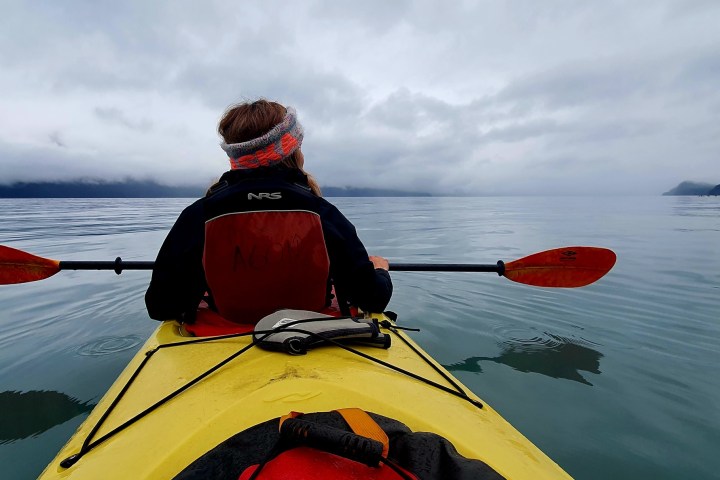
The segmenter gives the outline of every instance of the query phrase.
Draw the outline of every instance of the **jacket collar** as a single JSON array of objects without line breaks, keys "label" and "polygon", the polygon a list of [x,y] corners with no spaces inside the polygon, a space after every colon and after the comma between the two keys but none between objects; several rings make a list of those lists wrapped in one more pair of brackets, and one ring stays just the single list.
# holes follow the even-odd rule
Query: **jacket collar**
[{"label": "jacket collar", "polygon": [[308,186],[307,176],[299,170],[283,166],[277,166],[273,167],[268,167],[252,169],[227,170],[221,177],[219,182],[225,181],[230,184],[234,184],[238,182],[249,180],[256,180],[269,178],[283,180]]}]

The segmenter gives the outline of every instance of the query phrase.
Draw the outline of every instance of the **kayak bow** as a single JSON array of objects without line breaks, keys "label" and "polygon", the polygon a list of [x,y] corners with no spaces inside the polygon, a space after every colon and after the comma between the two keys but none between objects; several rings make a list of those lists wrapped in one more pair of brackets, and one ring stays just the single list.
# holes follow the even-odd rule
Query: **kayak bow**
[{"label": "kayak bow", "polygon": [[318,347],[303,355],[293,355],[251,347],[252,336],[196,338],[188,338],[180,324],[171,320],[160,325],[83,424],[41,475],[40,479],[154,478],[172,478],[201,456],[237,433],[290,412],[320,412],[353,407],[398,420],[416,432],[433,432],[450,441],[462,456],[480,460],[507,479],[570,478],[565,472],[527,439],[424,352],[385,315],[373,315],[382,324],[382,333],[392,336],[392,347],[385,349],[368,346],[353,346],[363,357],[335,344]]}]

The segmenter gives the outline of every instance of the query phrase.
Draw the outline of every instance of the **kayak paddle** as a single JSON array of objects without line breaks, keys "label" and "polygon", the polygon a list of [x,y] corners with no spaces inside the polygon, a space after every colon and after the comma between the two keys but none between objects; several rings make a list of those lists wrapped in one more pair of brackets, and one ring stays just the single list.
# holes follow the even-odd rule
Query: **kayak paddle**
[{"label": "kayak paddle", "polygon": [[114,270],[118,275],[124,270],[152,270],[154,262],[150,261],[122,261],[119,256],[113,261],[59,261],[36,256],[20,250],[0,245],[0,285],[30,282],[45,279],[63,270]]},{"label": "kayak paddle", "polygon": [[456,272],[494,272],[513,281],[531,286],[570,288],[586,286],[595,282],[609,272],[616,262],[616,256],[613,251],[605,248],[581,246],[572,246],[553,249],[536,253],[508,263],[500,261],[495,264],[390,264],[390,271]]},{"label": "kayak paddle", "polygon": [[[390,263],[390,271],[399,272],[494,272],[515,282],[541,287],[558,287],[569,288],[589,285],[601,278],[615,265],[615,253],[607,248],[591,247],[563,247],[536,253],[508,263],[501,260],[494,264],[452,263]],[[112,270],[119,275],[124,270],[152,270],[154,262],[146,261],[125,261],[118,257],[113,261],[62,261],[39,257],[23,251],[0,245],[0,286],[16,283],[32,282],[50,277],[62,270]]]},{"label": "kayak paddle", "polygon": [[[441,272],[494,272],[516,282],[533,286],[570,288],[588,285],[603,277],[616,263],[616,254],[607,248],[578,246],[553,249],[536,253],[508,263],[499,260],[496,264],[432,264],[390,263],[390,271]],[[59,261],[36,256],[23,251],[0,245],[0,285],[30,282],[45,279],[63,270],[112,270],[119,274],[124,270],[152,270],[154,261],[123,261],[119,256],[113,261]]]}]

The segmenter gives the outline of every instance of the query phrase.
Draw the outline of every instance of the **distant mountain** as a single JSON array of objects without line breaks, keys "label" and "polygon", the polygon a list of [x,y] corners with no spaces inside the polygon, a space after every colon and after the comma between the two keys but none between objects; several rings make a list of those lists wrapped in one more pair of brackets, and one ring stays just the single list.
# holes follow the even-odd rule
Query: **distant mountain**
[{"label": "distant mountain", "polygon": [[674,188],[662,194],[668,196],[700,195],[707,195],[710,190],[713,189],[713,184],[707,183],[703,183],[688,181],[684,181]]},{"label": "distant mountain", "polygon": [[708,195],[716,195],[714,196],[720,195],[720,184],[712,188],[707,194]]},{"label": "distant mountain", "polygon": [[[9,185],[0,185],[0,198],[199,198],[205,194],[206,187],[196,186],[172,186],[162,185],[150,180],[128,180],[120,182],[90,181],[78,180],[69,182],[22,182]],[[348,187],[343,188],[335,187],[323,187],[323,195],[329,197],[389,197],[430,196],[430,193],[401,191],[397,190]]]},{"label": "distant mountain", "polygon": [[22,182],[9,185],[0,185],[0,198],[141,198],[164,197],[198,197],[204,194],[205,188],[193,186],[184,186],[178,187],[162,185],[152,181],[129,180],[121,182],[81,181],[67,182]]}]

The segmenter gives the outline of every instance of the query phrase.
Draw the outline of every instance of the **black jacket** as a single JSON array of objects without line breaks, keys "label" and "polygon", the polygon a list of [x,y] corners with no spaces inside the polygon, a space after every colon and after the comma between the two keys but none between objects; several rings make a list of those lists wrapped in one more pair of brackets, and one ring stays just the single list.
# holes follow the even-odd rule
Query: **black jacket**
[{"label": "black jacket", "polygon": [[[150,317],[157,320],[178,319],[191,320],[204,294],[208,289],[202,263],[204,244],[205,221],[223,214],[267,209],[269,201],[274,210],[306,210],[314,212],[320,216],[330,263],[330,276],[342,306],[346,301],[366,311],[379,312],[386,308],[392,293],[392,283],[388,272],[374,267],[352,224],[331,204],[311,192],[305,176],[299,171],[282,167],[251,170],[232,170],[225,173],[206,197],[198,200],[183,211],[170,231],[157,256],[150,284],[145,296],[146,304]],[[258,194],[264,192],[282,192],[281,198],[263,199]],[[257,194],[249,199],[249,193]]]}]

